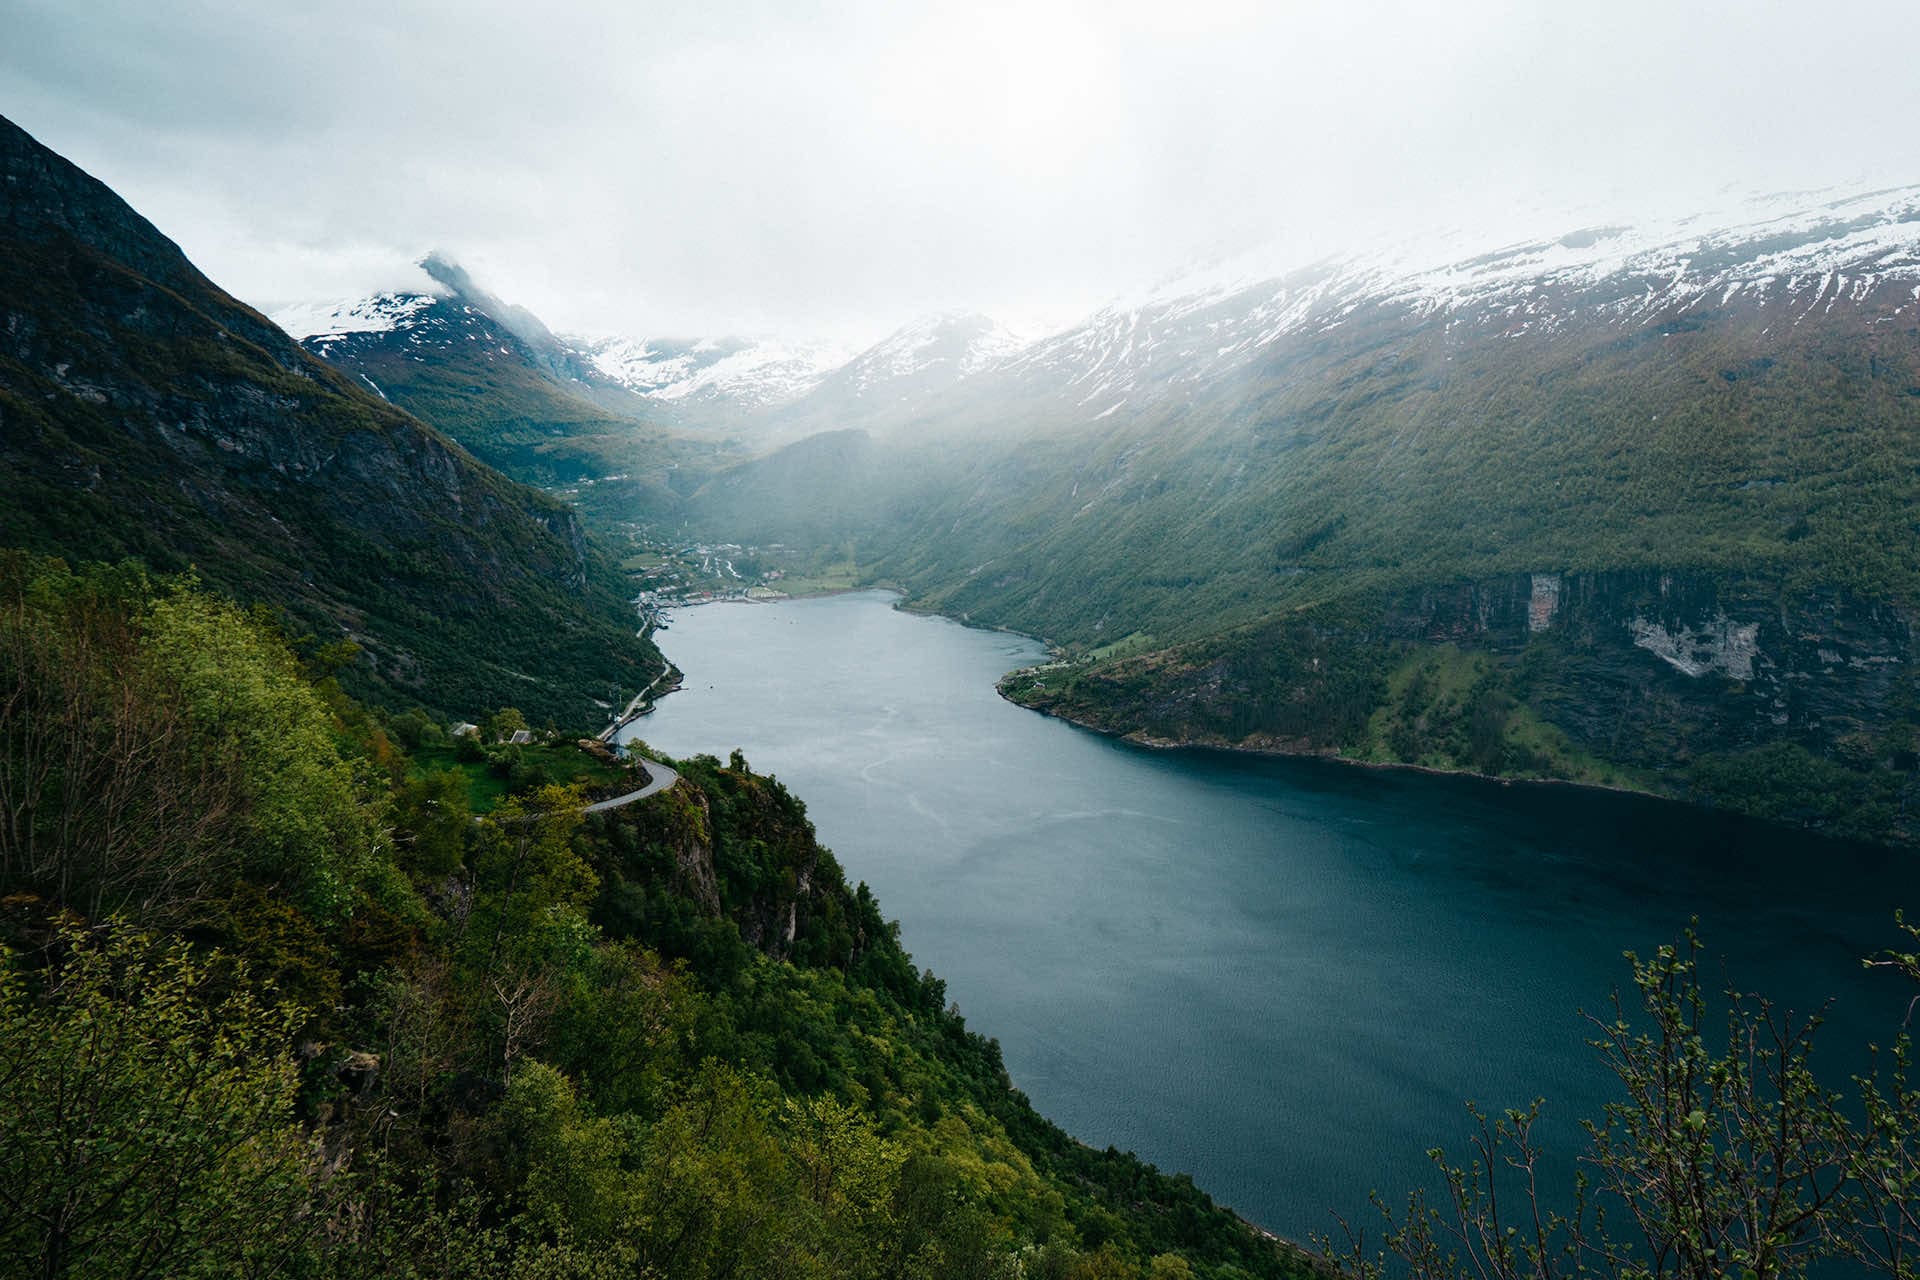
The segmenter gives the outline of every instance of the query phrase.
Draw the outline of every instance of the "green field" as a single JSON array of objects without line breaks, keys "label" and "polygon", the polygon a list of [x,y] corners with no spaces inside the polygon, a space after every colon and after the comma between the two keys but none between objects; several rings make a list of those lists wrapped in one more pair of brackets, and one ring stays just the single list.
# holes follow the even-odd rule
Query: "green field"
[{"label": "green field", "polygon": [[475,814],[492,812],[509,793],[550,782],[582,784],[591,790],[612,785],[630,776],[629,770],[607,764],[570,743],[551,746],[531,745],[514,748],[492,748],[500,752],[518,752],[511,765],[489,760],[462,760],[456,746],[422,746],[412,756],[413,776],[451,770],[465,774],[469,804]]}]

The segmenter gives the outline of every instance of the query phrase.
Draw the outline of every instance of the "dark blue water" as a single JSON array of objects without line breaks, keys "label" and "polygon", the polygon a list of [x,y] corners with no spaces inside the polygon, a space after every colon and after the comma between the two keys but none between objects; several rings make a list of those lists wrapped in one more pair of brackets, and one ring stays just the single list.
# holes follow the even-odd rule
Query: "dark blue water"
[{"label": "dark blue water", "polygon": [[1836,1078],[1865,1064],[1857,1046],[1890,1035],[1908,998],[1896,979],[1862,972],[1860,957],[1894,942],[1893,908],[1920,905],[1920,870],[1908,855],[1834,844],[1634,797],[1373,771],[1332,764],[1131,748],[1003,703],[994,679],[1043,655],[1032,641],[893,610],[888,595],[867,593],[770,605],[718,605],[676,613],[662,644],[688,681],[634,729],[673,756],[743,749],[752,764],[789,784],[852,876],[870,882],[918,961],[940,974],[975,1029],[1000,1039],[1011,1074],[1043,1112],[1088,1143],[1122,1147],[1195,1180],[1259,1224],[1299,1238],[1331,1228],[1330,1209],[1363,1220],[1370,1189],[1394,1197],[1427,1177],[1426,1148],[1464,1146],[1467,1099],[1497,1109],[1547,1098],[1548,1132],[1570,1154],[1575,1116],[1597,1114],[1608,1082],[1586,1043],[1579,1009],[1599,1010],[1628,973],[1620,952],[1670,941],[1697,915],[1714,973],[1800,1006],[1835,997],[1823,1043]]}]

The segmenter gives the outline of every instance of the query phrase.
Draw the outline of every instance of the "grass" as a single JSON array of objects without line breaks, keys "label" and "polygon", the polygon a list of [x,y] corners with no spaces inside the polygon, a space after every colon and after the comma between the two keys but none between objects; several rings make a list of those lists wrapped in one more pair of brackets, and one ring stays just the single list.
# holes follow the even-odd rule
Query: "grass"
[{"label": "grass", "polygon": [[851,590],[861,585],[862,576],[854,561],[848,560],[805,572],[789,573],[779,580],[768,585],[789,595],[802,595]]},{"label": "grass", "polygon": [[[589,789],[614,785],[630,777],[627,769],[607,764],[570,743],[551,746],[533,745],[519,747],[519,762],[523,779],[537,773],[544,775],[541,781],[585,784]],[[433,772],[452,770],[466,775],[469,805],[476,815],[492,812],[514,788],[512,774],[499,772],[487,761],[462,761],[455,746],[424,746],[412,753],[413,773],[418,776]]]},{"label": "grass", "polygon": [[1100,661],[1150,651],[1157,646],[1153,634],[1142,632],[1133,632],[1119,639],[1088,651],[1085,656],[1089,661]]}]

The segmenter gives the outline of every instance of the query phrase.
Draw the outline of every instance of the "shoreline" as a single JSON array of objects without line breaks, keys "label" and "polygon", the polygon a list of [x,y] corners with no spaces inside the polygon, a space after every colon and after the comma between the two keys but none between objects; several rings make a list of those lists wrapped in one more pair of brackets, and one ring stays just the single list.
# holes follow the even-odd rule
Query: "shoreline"
[{"label": "shoreline", "polygon": [[[1206,751],[1264,759],[1311,761],[1383,773],[1408,773],[1440,778],[1458,779],[1510,788],[1558,788],[1641,798],[1754,821],[1763,820],[1687,800],[1674,794],[1621,785],[1560,778],[1523,778],[1407,762],[1365,760],[1340,754],[1335,749],[1291,750],[1216,741],[1162,739],[1136,731],[1124,733],[1051,709],[1028,706],[1015,700],[996,686],[996,693],[1009,704],[1117,742],[1157,752]],[[1788,825],[1785,829],[1802,830]]]},{"label": "shoreline", "polygon": [[783,593],[774,598],[726,597],[667,605],[666,610],[728,604],[777,605],[785,602],[833,597],[868,592],[884,592],[898,597],[891,606],[898,611],[924,617],[939,618],[970,629],[1014,636],[1033,642],[1046,650],[1050,660],[1058,658],[1063,651],[1044,638],[1006,626],[984,623],[946,613],[932,607],[914,603],[905,588],[887,581],[853,586],[822,588],[803,592]]},{"label": "shoreline", "polygon": [[822,598],[856,593],[872,590],[900,591],[897,587],[870,585],[860,586],[823,588],[801,592],[780,592],[774,597],[725,596],[712,599],[675,602],[661,607],[664,612],[670,613],[674,610],[728,604],[772,605],[794,600]]},{"label": "shoreline", "polygon": [[[1786,829],[1806,831],[1817,838],[1846,840],[1817,830],[1776,823],[1686,799],[1673,793],[1620,784],[1560,778],[1523,778],[1407,762],[1363,760],[1330,749],[1299,750],[1216,741],[1162,739],[1138,731],[1122,732],[1052,709],[1028,706],[1009,697],[996,680],[995,693],[1005,702],[1022,710],[1052,718],[1107,739],[1155,752],[1209,751],[1258,759],[1308,761],[1391,774],[1413,774],[1509,788],[1560,789],[1637,798]],[[1063,651],[1043,638],[1001,626],[955,617],[934,608],[912,603],[904,589],[888,582],[783,595],[776,599],[718,599],[697,604],[770,604],[878,591],[896,595],[892,608],[919,616],[942,619],[970,629],[1016,636],[1044,647],[1052,661]],[[652,703],[626,723],[633,723],[651,712]],[[1902,846],[1877,842],[1863,842],[1888,849]],[[660,693],[663,698],[679,687],[677,683]]]},{"label": "shoreline", "polygon": [[1780,821],[1692,800],[1676,794],[1622,785],[1558,778],[1521,778],[1405,762],[1361,760],[1328,750],[1299,751],[1216,742],[1168,740],[1137,733],[1120,733],[1056,711],[1023,705],[995,688],[1007,703],[1125,745],[1158,752],[1209,752],[1259,759],[1321,762],[1328,765],[1391,774],[1414,774],[1441,779],[1458,780],[1472,785],[1547,791],[1566,790],[1630,798],[1662,805],[1676,806],[1696,814],[1710,814],[1724,820],[1754,825],[1772,831],[1792,832],[1813,840],[1884,851],[1909,851],[1913,845],[1838,834],[1820,828]]}]

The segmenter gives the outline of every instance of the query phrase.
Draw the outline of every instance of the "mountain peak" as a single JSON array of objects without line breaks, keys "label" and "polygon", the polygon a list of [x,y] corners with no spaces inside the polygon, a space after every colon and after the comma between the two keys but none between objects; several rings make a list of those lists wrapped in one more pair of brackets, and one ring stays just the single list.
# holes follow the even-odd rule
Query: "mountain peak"
[{"label": "mountain peak", "polygon": [[481,288],[466,269],[449,255],[439,250],[433,250],[415,263],[430,278],[454,295],[491,299],[491,295]]}]

